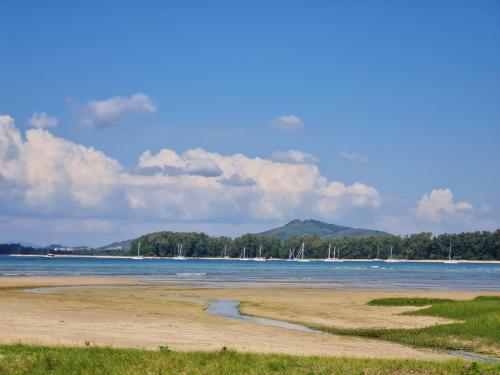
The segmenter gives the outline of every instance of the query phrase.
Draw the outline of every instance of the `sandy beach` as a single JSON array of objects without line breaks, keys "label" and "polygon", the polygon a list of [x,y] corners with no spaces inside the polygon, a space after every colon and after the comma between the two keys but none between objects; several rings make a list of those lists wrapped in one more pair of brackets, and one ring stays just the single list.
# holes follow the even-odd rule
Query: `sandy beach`
[{"label": "sandy beach", "polygon": [[369,300],[380,297],[417,296],[469,299],[482,293],[472,292],[372,291],[329,290],[310,288],[271,287],[209,289],[186,284],[155,284],[128,279],[106,278],[9,277],[2,277],[0,281],[0,339],[3,344],[13,342],[76,345],[106,345],[118,347],[138,347],[154,349],[166,344],[174,350],[216,350],[226,346],[239,351],[270,352],[303,355],[320,355],[386,358],[447,359],[448,355],[426,350],[420,350],[389,342],[317,333],[309,333],[233,320],[208,314],[204,310],[213,300],[222,299],[242,301],[241,313],[270,318],[304,323],[348,327],[418,327],[447,322],[439,318],[396,315],[412,307],[378,307],[365,305]]}]

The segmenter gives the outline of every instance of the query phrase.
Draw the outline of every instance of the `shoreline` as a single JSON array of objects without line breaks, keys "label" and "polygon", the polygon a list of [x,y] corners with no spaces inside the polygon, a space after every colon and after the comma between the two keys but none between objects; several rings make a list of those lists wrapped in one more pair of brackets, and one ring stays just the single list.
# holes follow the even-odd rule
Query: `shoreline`
[{"label": "shoreline", "polygon": [[[500,292],[441,291],[404,290],[392,291],[370,290],[349,290],[306,288],[299,285],[292,288],[280,286],[221,288],[201,288],[195,283],[156,283],[133,279],[86,277],[0,277],[0,303],[2,310],[0,317],[0,343],[17,342],[84,346],[86,341],[99,346],[154,348],[166,345],[177,351],[206,350],[218,350],[225,346],[243,352],[383,358],[407,358],[431,360],[450,359],[454,357],[438,351],[411,347],[396,343],[365,338],[296,331],[287,328],[259,325],[209,314],[205,309],[214,301],[222,299],[242,302],[241,314],[291,322],[296,321],[307,326],[314,325],[345,327],[394,327],[413,328],[445,323],[450,320],[428,316],[410,316],[400,314],[416,307],[382,307],[370,306],[366,303],[375,298],[404,296],[467,299],[486,294],[500,296]],[[42,288],[35,293],[28,289]]]},{"label": "shoreline", "polygon": [[[56,258],[84,258],[107,259],[132,259],[136,256],[112,255],[81,255],[59,254],[55,254]],[[404,259],[397,259],[397,262],[389,262],[392,263],[446,263],[449,259],[420,259],[416,260]],[[500,264],[500,260],[457,260],[457,264]],[[385,263],[386,259],[381,259],[377,260],[373,259],[351,259],[343,258],[338,262],[330,262],[334,264],[340,264],[344,262],[380,262]],[[215,260],[236,261],[241,259],[239,258],[229,258],[207,257],[186,257],[182,260]],[[44,257],[44,254],[7,254],[4,256],[15,257]],[[144,260],[178,260],[174,257],[152,257],[144,256]],[[324,259],[316,259],[310,258],[306,261],[315,263],[324,262]],[[277,258],[269,258],[265,261],[288,261],[287,259]],[[249,258],[250,262],[253,258]]]}]

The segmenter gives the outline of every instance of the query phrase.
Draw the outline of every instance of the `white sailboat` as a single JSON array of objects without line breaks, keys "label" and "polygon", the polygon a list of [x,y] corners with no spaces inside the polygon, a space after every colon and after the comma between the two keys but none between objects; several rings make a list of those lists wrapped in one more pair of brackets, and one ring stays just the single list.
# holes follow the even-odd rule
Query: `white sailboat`
[{"label": "white sailboat", "polygon": [[453,259],[451,258],[452,248],[451,242],[450,241],[449,250],[448,260],[444,261],[444,263],[449,264],[455,264],[459,263],[458,260]]},{"label": "white sailboat", "polygon": [[305,243],[303,242],[299,251],[296,258],[295,256],[295,260],[299,262],[310,262],[310,259],[304,258],[305,252]]},{"label": "white sailboat", "polygon": [[246,246],[244,246],[241,254],[239,259],[242,260],[247,261],[245,260],[249,260],[246,256]]},{"label": "white sailboat", "polygon": [[337,251],[336,246],[334,246],[333,253],[333,257],[330,257],[331,246],[329,243],[328,254],[328,258],[324,259],[324,261],[329,262],[343,262],[343,261],[339,256],[340,250]]},{"label": "white sailboat", "polygon": [[187,259],[183,256],[182,255],[182,249],[183,245],[182,243],[178,243],[177,248],[177,256],[173,257],[173,259],[178,260],[184,260]]},{"label": "white sailboat", "polygon": [[289,255],[287,261],[294,261],[295,255],[295,248],[290,248],[289,251]]},{"label": "white sailboat", "polygon": [[266,261],[266,259],[262,257],[262,244],[260,244],[259,251],[259,256],[252,259],[255,261],[258,261],[263,262],[261,261]]},{"label": "white sailboat", "polygon": [[144,257],[140,255],[140,251],[141,243],[140,240],[138,244],[137,256],[132,257],[133,260],[143,260],[144,258]]},{"label": "white sailboat", "polygon": [[227,255],[227,242],[224,247],[223,255],[223,259],[227,259],[231,258]]},{"label": "white sailboat", "polygon": [[377,255],[375,259],[372,260],[376,261],[380,261],[381,259],[379,257],[380,251],[380,247],[378,243],[377,246]]},{"label": "white sailboat", "polygon": [[333,262],[335,261],[335,247],[334,250],[334,256],[332,259],[331,256],[331,244],[329,244],[328,251],[328,257],[323,260],[326,262]]},{"label": "white sailboat", "polygon": [[393,258],[393,246],[391,245],[390,249],[390,253],[389,257],[384,261],[386,262],[398,262],[398,260]]}]

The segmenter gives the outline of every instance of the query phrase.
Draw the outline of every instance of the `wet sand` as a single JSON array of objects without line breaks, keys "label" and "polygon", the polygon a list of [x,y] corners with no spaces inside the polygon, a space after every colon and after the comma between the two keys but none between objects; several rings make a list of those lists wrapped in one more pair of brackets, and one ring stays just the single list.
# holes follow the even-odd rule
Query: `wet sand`
[{"label": "wet sand", "polygon": [[[426,350],[419,350],[401,345],[382,341],[317,333],[311,333],[235,320],[208,314],[203,310],[214,300],[223,299],[242,301],[241,313],[273,319],[293,321],[301,323],[349,327],[417,327],[446,322],[438,318],[394,315],[413,308],[365,306],[372,298],[398,296],[418,296],[468,299],[484,293],[453,292],[329,290],[312,288],[270,287],[224,288],[201,288],[191,285],[146,283],[128,279],[105,278],[4,277],[0,279],[0,342],[5,343],[17,342],[74,345],[94,344],[121,347],[137,347],[154,349],[161,345],[167,345],[174,350],[217,350],[225,346],[240,351],[283,353],[301,355],[321,355],[386,358],[449,359],[448,355]],[[36,287],[34,291],[25,288]]]}]

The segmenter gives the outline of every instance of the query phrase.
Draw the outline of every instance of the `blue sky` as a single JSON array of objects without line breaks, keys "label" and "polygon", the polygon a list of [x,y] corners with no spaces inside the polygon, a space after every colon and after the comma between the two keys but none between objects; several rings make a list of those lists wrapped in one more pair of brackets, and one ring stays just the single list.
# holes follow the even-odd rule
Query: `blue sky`
[{"label": "blue sky", "polygon": [[[0,240],[29,240],[44,243],[55,241],[80,243],[92,234],[91,244],[133,236],[141,232],[158,229],[203,230],[216,234],[236,234],[285,222],[302,214],[352,226],[365,226],[400,233],[427,230],[435,232],[486,229],[500,227],[500,22],[500,4],[496,1],[464,1],[376,2],[349,1],[201,2],[71,2],[1,1],[0,114],[10,115],[24,140],[35,111],[58,119],[57,125],[44,130],[55,139],[97,149],[131,175],[138,167],[138,158],[148,149],[153,156],[165,148],[180,154],[195,147],[227,157],[240,153],[251,159],[258,157],[268,160],[277,151],[299,150],[318,159],[310,167],[319,169],[320,176],[297,199],[295,191],[269,192],[250,167],[237,176],[257,181],[248,191],[218,192],[235,198],[229,204],[214,195],[209,213],[182,212],[171,201],[172,190],[162,191],[163,183],[189,191],[202,182],[198,173],[190,182],[158,177],[154,185],[169,198],[143,203],[144,211],[139,214],[131,202],[133,194],[120,177],[120,191],[104,197],[103,203],[117,199],[115,193],[125,195],[127,201],[99,210],[79,201],[82,184],[64,185],[65,176],[53,176],[50,192],[32,194],[42,182],[13,174],[3,163],[3,198],[13,202],[11,186],[16,185],[16,204],[0,204],[0,219],[5,223]],[[89,103],[120,97],[126,100],[142,92],[154,107],[154,112],[135,107],[107,121],[89,126],[81,125],[89,114]],[[342,182],[347,188],[357,182],[378,191],[364,203],[354,202],[352,190],[333,204],[324,197],[338,197],[338,193],[320,193],[322,180]],[[280,117],[294,115],[303,129],[288,131],[272,127]],[[290,207],[292,195],[296,210],[253,206],[256,201],[266,206],[271,199]],[[155,166],[168,176],[172,160],[161,160]],[[191,202],[208,194],[194,191],[183,198]],[[59,190],[69,195],[67,202],[54,203]],[[164,205],[166,213],[149,213],[146,208]],[[77,231],[79,219],[89,223],[88,232]],[[221,176],[203,176],[215,180],[235,171],[221,167]],[[24,156],[21,168],[31,169]],[[218,163],[212,156],[195,156]],[[141,180],[142,190],[153,182]],[[129,211],[118,208],[129,203]]]}]

